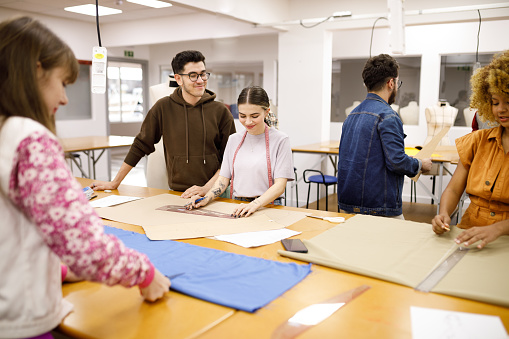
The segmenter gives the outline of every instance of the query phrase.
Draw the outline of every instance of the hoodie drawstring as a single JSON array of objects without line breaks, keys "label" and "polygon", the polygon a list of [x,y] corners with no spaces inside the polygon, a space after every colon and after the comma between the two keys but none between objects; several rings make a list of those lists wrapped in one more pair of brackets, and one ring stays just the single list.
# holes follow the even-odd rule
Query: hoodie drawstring
[{"label": "hoodie drawstring", "polygon": [[202,103],[201,108],[202,121],[203,127],[203,158],[204,166],[206,163],[205,156],[206,138],[206,129],[204,115],[203,109],[203,105]]},{"label": "hoodie drawstring", "polygon": [[187,107],[185,103],[184,106],[185,117],[186,131],[186,155],[187,159],[186,162],[188,165],[189,161],[189,143],[188,126],[188,116]]}]

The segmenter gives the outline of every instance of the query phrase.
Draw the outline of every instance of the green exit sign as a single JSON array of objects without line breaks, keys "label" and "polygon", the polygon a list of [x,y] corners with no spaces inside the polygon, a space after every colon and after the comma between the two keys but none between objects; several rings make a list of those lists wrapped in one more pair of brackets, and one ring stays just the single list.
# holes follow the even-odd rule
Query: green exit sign
[{"label": "green exit sign", "polygon": [[124,50],[124,56],[127,57],[134,57],[134,51],[126,50]]}]

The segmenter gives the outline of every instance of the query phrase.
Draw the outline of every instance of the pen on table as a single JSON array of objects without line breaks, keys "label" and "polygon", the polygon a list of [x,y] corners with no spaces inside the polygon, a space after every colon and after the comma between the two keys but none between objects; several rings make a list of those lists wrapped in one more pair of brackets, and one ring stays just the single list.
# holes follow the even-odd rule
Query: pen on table
[{"label": "pen on table", "polygon": [[95,195],[93,196],[88,200],[91,200],[97,197],[97,195]]},{"label": "pen on table", "polygon": [[[196,203],[197,203],[203,200],[205,197],[202,197],[200,198],[193,202]],[[185,206],[188,206],[192,204],[192,202],[188,202],[190,203],[185,204]]]}]

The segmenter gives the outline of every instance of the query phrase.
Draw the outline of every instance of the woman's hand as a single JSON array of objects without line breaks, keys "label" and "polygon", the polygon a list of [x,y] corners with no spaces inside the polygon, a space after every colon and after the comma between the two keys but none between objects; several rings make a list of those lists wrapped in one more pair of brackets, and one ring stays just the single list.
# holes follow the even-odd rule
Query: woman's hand
[{"label": "woman's hand", "polygon": [[187,210],[191,210],[194,208],[198,208],[207,205],[210,200],[210,197],[207,196],[203,197],[199,195],[195,195],[191,197],[190,202],[188,202],[185,206],[185,207]]},{"label": "woman's hand", "polygon": [[445,232],[450,231],[450,224],[451,220],[449,216],[447,215],[442,215],[440,214],[435,216],[432,220],[432,224],[433,230],[436,234],[440,235],[444,233]]},{"label": "woman's hand", "polygon": [[236,207],[232,213],[231,216],[238,218],[239,217],[247,217],[254,213],[255,211],[261,207],[260,203],[259,203],[256,198],[255,200],[251,202],[248,204],[241,204]]},{"label": "woman's hand", "polygon": [[101,181],[94,181],[89,187],[93,189],[95,191],[114,190],[118,188],[119,185],[112,181],[111,182]]},{"label": "woman's hand", "polygon": [[170,280],[161,273],[155,268],[154,277],[150,285],[144,288],[140,288],[140,292],[146,301],[153,302],[161,298],[169,291],[171,284]]},{"label": "woman's hand", "polygon": [[190,198],[194,196],[194,195],[198,195],[201,197],[205,196],[205,195],[208,191],[208,189],[204,186],[198,186],[194,185],[186,190],[181,196],[183,198]]},{"label": "woman's hand", "polygon": [[477,248],[481,249],[487,244],[497,239],[502,234],[502,230],[500,225],[494,224],[493,225],[485,226],[473,227],[462,232],[458,236],[454,241],[458,244],[464,244],[464,246],[468,246],[479,241],[481,242],[477,245]]}]

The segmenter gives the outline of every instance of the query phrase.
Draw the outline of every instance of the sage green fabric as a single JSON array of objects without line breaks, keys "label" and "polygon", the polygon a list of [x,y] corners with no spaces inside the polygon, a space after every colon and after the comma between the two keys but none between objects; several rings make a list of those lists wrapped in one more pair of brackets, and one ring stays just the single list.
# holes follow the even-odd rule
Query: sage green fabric
[{"label": "sage green fabric", "polygon": [[[309,251],[305,254],[285,251],[278,251],[281,255],[297,259],[396,283],[414,288],[457,247],[453,240],[462,230],[453,227],[451,231],[439,237],[433,232],[430,224],[363,215],[357,215],[310,240],[303,240]],[[509,307],[509,237],[504,236],[480,250],[473,247],[449,273],[432,291],[439,293],[491,303]]]}]

